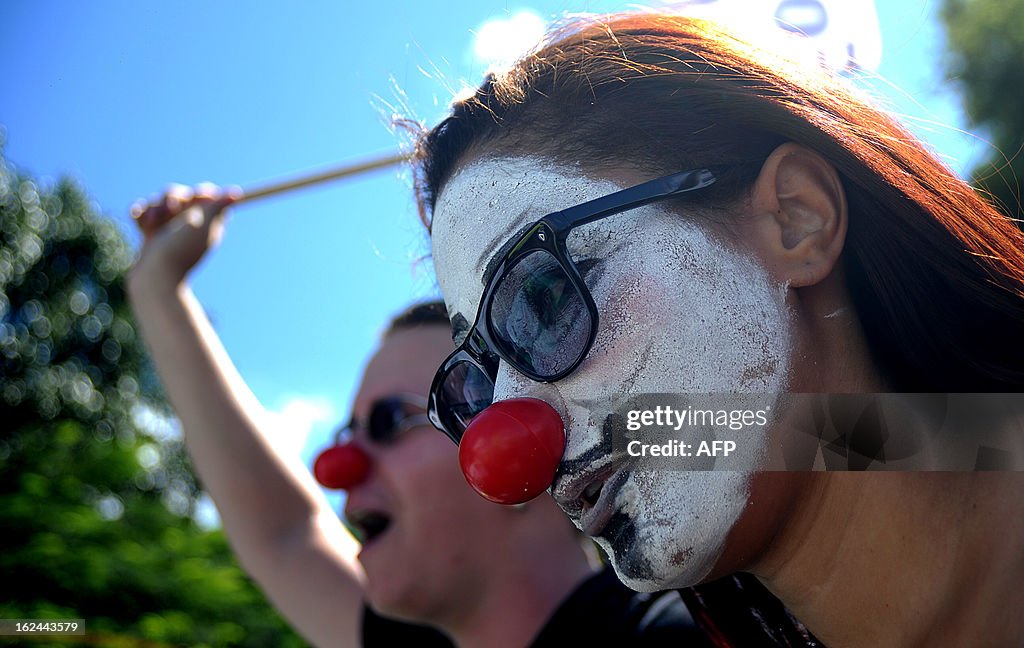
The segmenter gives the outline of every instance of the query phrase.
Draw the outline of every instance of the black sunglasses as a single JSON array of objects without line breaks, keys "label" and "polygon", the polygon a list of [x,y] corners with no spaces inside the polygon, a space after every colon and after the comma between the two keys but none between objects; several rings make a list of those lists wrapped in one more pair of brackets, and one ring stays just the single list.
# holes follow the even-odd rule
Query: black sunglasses
[{"label": "black sunglasses", "polygon": [[433,424],[457,444],[470,421],[491,403],[500,359],[533,381],[554,382],[573,372],[587,355],[596,337],[598,313],[593,299],[565,246],[571,230],[606,217],[712,185],[722,167],[709,167],[665,176],[547,215],[529,226],[505,255],[487,283],[475,320],[464,342],[443,362],[433,381],[429,397],[428,417]]},{"label": "black sunglasses", "polygon": [[371,405],[368,417],[363,421],[353,418],[335,432],[335,445],[339,445],[343,439],[350,438],[361,430],[365,430],[365,437],[376,444],[387,444],[392,442],[404,433],[418,426],[427,425],[430,421],[424,412],[428,403],[427,399],[421,396],[410,394],[397,394],[376,400]]}]

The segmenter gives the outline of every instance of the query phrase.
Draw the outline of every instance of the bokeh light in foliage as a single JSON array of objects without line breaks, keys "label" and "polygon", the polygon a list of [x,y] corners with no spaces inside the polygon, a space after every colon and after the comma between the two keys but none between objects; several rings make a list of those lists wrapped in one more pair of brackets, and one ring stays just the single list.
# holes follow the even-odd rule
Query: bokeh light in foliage
[{"label": "bokeh light in foliage", "polygon": [[21,175],[4,160],[0,140],[0,574],[0,618],[88,618],[89,630],[126,641],[108,645],[140,645],[139,638],[167,645],[304,645],[266,604],[233,561],[223,535],[200,530],[190,519],[199,490],[184,457],[180,436],[155,424],[169,419],[125,299],[123,280],[133,254],[122,236],[72,182],[62,181],[51,187]]}]

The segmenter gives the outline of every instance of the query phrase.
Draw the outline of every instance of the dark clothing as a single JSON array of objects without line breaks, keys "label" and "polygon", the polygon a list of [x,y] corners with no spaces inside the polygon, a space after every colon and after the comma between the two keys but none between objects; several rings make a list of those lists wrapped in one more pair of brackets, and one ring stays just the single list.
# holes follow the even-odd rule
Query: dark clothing
[{"label": "dark clothing", "polygon": [[568,645],[586,646],[699,647],[711,646],[704,634],[697,626],[677,592],[637,593],[621,584],[611,569],[607,568],[580,585],[560,606],[532,643],[532,648],[563,648]]},{"label": "dark clothing", "polygon": [[823,644],[773,595],[752,574],[737,573],[721,579],[679,591],[688,609],[716,648],[774,647],[783,648],[823,648]]},{"label": "dark clothing", "polygon": [[[712,646],[695,624],[678,592],[637,593],[622,585],[609,567],[579,585],[557,609],[529,646],[533,648],[563,648],[567,645],[593,646],[690,647],[708,647]],[[417,626],[386,619],[365,608],[363,624],[363,645],[374,648],[378,646],[453,646],[446,636],[425,626]]]},{"label": "dark clothing", "polygon": [[455,646],[447,636],[429,626],[410,623],[394,620],[381,616],[372,611],[369,606],[364,606],[362,629],[362,646],[369,648],[381,648],[404,647],[408,646],[418,648],[451,648]]}]

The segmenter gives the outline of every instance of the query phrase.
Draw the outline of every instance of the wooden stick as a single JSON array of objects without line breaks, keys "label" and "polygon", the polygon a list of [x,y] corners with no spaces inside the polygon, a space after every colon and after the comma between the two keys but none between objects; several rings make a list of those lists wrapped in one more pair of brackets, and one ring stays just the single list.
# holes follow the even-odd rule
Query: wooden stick
[{"label": "wooden stick", "polygon": [[243,190],[241,197],[235,200],[234,204],[255,200],[305,187],[338,179],[362,174],[374,170],[393,166],[409,160],[409,156],[399,153],[389,155],[355,163],[349,163],[330,169],[288,180],[276,181],[265,185]]}]

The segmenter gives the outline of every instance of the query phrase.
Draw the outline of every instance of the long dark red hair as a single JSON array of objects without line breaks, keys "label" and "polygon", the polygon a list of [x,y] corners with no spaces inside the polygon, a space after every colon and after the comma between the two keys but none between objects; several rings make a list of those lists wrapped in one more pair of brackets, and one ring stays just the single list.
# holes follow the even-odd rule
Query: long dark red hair
[{"label": "long dark red hair", "polygon": [[734,162],[734,170],[699,198],[705,205],[726,204],[749,189],[762,161],[775,146],[790,140],[816,150],[832,162],[842,177],[851,214],[844,258],[848,286],[877,364],[898,391],[1021,391],[1024,374],[1024,234],[953,173],[899,123],[842,82],[822,72],[805,70],[751,47],[708,22],[672,15],[630,14],[565,24],[547,43],[502,75],[489,77],[473,96],[454,105],[451,115],[420,140],[417,188],[424,217],[428,221],[437,195],[460,161],[472,151],[542,155],[589,169],[626,167],[658,173]]}]

